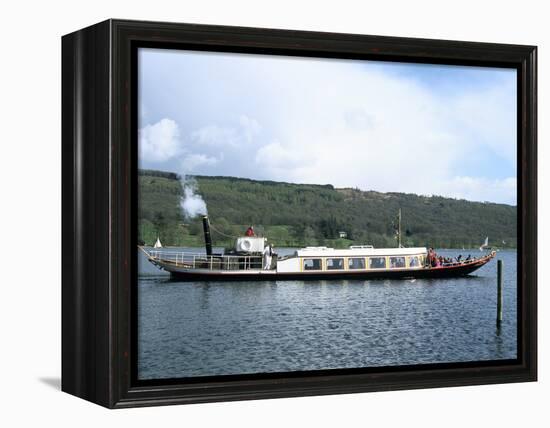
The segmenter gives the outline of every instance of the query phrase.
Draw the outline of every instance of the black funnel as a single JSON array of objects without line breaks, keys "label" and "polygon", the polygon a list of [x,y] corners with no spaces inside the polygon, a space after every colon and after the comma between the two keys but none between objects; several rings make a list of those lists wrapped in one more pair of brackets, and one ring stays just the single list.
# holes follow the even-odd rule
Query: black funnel
[{"label": "black funnel", "polygon": [[208,256],[212,255],[212,241],[210,232],[210,228],[208,216],[203,216],[203,227],[205,243],[206,253]]}]

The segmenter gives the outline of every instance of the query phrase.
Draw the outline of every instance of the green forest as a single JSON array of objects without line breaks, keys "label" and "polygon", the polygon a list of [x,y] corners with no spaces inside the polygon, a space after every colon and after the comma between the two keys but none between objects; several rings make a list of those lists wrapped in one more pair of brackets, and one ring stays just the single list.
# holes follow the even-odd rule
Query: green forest
[{"label": "green forest", "polygon": [[[233,246],[233,236],[242,236],[248,226],[253,225],[257,235],[264,236],[277,247],[299,247],[309,245],[325,245],[341,249],[350,245],[369,244],[378,247],[396,247],[397,211],[402,211],[401,234],[403,246],[430,246],[436,248],[478,248],[487,235],[491,246],[502,248],[515,248],[517,244],[516,207],[503,204],[474,202],[442,197],[400,193],[383,193],[352,188],[335,188],[330,185],[311,185],[215,176],[193,176],[196,193],[206,201],[215,246]],[[140,169],[138,195],[139,240],[151,246],[159,235],[164,246],[203,246],[201,216],[186,218],[180,204],[183,193],[182,179],[175,173]]]}]

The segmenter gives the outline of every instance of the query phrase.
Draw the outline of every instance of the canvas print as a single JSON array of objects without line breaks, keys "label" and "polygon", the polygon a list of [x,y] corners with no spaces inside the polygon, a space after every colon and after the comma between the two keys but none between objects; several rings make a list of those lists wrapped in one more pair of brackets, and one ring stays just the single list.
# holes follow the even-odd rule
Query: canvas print
[{"label": "canvas print", "polygon": [[139,380],[194,378],[208,376],[245,375],[499,361],[517,359],[517,80],[516,69],[164,49],[138,48],[138,173],[137,376]]}]

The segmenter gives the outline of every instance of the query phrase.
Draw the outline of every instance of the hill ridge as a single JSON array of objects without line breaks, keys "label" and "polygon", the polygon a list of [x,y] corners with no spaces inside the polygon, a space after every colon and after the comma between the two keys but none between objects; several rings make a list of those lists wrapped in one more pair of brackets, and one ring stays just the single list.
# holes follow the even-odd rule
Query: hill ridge
[{"label": "hill ridge", "polygon": [[[501,247],[516,247],[517,210],[515,206],[490,202],[478,202],[439,196],[416,195],[411,193],[367,191],[351,187],[337,188],[330,184],[303,184],[224,176],[189,175],[197,184],[196,192],[204,198],[211,220],[219,230],[228,235],[241,235],[246,225],[252,225],[279,246],[328,245],[339,247],[355,244],[371,244],[378,247],[395,246],[395,218],[400,207],[403,214],[402,229],[403,241],[406,246],[432,246],[440,248],[478,247],[487,235],[492,244]],[[147,243],[155,239],[158,232],[166,245],[202,245],[200,219],[186,219],[179,203],[183,193],[179,175],[165,171],[141,170],[139,174],[139,218],[140,238]],[[231,245],[228,240],[220,236],[214,238],[219,245]],[[339,238],[341,231],[348,237]]]}]

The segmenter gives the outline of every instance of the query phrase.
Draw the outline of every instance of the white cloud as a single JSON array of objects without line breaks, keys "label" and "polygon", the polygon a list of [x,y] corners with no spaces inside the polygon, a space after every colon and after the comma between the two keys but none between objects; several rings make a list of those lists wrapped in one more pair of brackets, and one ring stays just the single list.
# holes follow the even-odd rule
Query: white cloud
[{"label": "white cloud", "polygon": [[191,133],[191,139],[195,144],[212,147],[225,146],[232,146],[234,147],[241,146],[246,143],[252,143],[262,129],[260,125],[256,120],[245,115],[240,115],[237,125],[226,127],[220,126],[216,124],[205,126],[196,130]]},{"label": "white cloud", "polygon": [[184,172],[193,172],[198,168],[202,166],[211,166],[217,164],[223,157],[223,153],[220,158],[211,157],[201,153],[193,153],[195,154],[190,154],[184,157],[182,161],[182,167]]},{"label": "white cloud", "polygon": [[368,113],[363,109],[359,109],[355,110],[351,110],[344,113],[344,117],[347,124],[350,128],[361,130],[366,130],[371,129],[376,125],[376,121],[373,115]]},{"label": "white cloud", "polygon": [[176,122],[171,119],[165,118],[152,125],[147,125],[139,130],[138,134],[140,155],[141,159],[153,162],[162,162],[181,154],[181,149],[179,139],[179,128]]},{"label": "white cloud", "polygon": [[262,129],[260,125],[256,120],[245,115],[241,115],[239,119],[240,131],[245,138],[248,143],[252,142],[256,136],[260,133]]},{"label": "white cloud", "polygon": [[488,201],[513,201],[516,199],[517,187],[517,181],[516,177],[510,177],[502,179],[490,179],[483,177],[478,177],[458,176],[439,184],[439,189],[435,191],[435,195],[448,196],[456,198],[483,202]]},{"label": "white cloud", "polygon": [[[347,70],[342,79],[334,79],[335,71],[324,69],[325,73],[315,73],[304,63],[304,70],[294,69],[292,74],[295,78],[303,73],[309,75],[302,87],[290,93],[287,110],[279,117],[278,129],[279,135],[278,141],[259,149],[255,159],[262,169],[276,173],[284,172],[284,180],[312,183],[331,183],[338,187],[350,186],[385,191],[402,191],[423,193],[430,184],[430,179],[445,176],[457,151],[457,139],[437,122],[439,114],[434,107],[435,100],[430,94],[414,84],[398,79],[354,69]],[[438,162],[434,162],[433,154],[437,154]]]},{"label": "white cloud", "polygon": [[227,128],[216,125],[209,125],[192,132],[191,137],[192,141],[200,145],[211,146],[217,146],[227,144],[234,145],[236,138],[236,131],[232,128]]},{"label": "white cloud", "polygon": [[[419,70],[409,70],[411,74],[391,72],[392,64],[372,66],[368,62],[230,54],[185,53],[170,56],[169,79],[173,96],[160,98],[162,93],[153,84],[148,93],[155,105],[174,104],[171,111],[186,130],[185,153],[180,154],[179,164],[196,172],[307,183],[330,183],[338,187],[357,187],[368,190],[437,194],[516,204],[515,196],[508,179],[495,179],[514,175],[516,159],[516,138],[515,81],[511,71],[474,70],[456,82],[448,80],[444,89],[428,85],[430,77],[414,78]],[[194,106],[191,112],[181,108],[181,97]],[[446,69],[431,69],[428,73],[446,73]],[[246,115],[234,116],[234,112],[246,112]],[[198,122],[210,125],[197,128]]]},{"label": "white cloud", "polygon": [[447,118],[459,123],[462,128],[457,132],[466,133],[470,137],[471,149],[482,146],[486,146],[508,161],[511,165],[515,165],[517,156],[516,147],[516,122],[517,106],[515,98],[509,94],[515,94],[515,80],[495,79],[495,85],[479,93],[466,93],[457,98],[446,113],[454,117]]},{"label": "white cloud", "polygon": [[[464,180],[455,179],[466,157],[475,157],[483,146],[503,152],[511,162],[515,161],[515,110],[510,107],[500,92],[510,95],[510,87],[465,92],[458,97],[440,96],[409,79],[350,67],[342,73],[336,65],[316,69],[314,63],[302,62],[287,70],[287,74],[275,68],[278,80],[299,81],[300,85],[288,90],[285,110],[276,114],[277,141],[259,148],[254,160],[270,179],[308,183],[329,183],[339,187],[358,187],[365,190],[396,191],[423,194],[442,194],[476,200],[489,200],[515,204],[515,193],[511,191],[509,182],[479,178],[476,182],[478,186]],[[262,76],[268,81],[273,77]]]},{"label": "white cloud", "polygon": [[280,169],[283,170],[287,170],[290,168],[299,168],[307,165],[308,161],[302,157],[301,153],[284,146],[278,141],[273,142],[261,147],[258,150],[255,157],[255,162],[271,171]]}]

